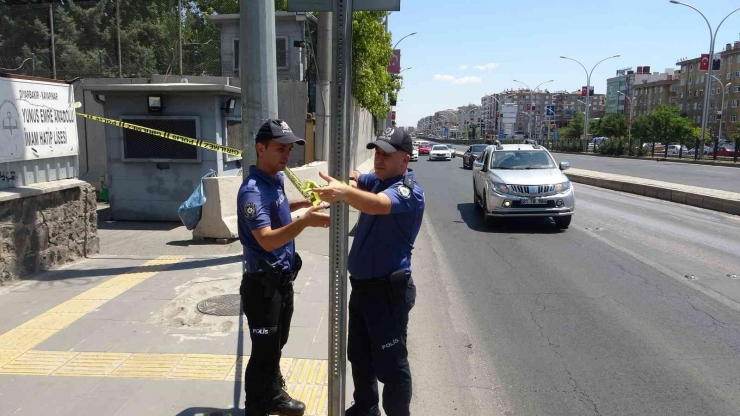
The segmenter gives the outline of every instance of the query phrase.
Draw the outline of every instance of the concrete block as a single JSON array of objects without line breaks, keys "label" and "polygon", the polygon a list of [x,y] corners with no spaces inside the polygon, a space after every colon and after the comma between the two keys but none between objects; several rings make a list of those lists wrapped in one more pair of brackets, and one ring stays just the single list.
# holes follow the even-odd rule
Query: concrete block
[{"label": "concrete block", "polygon": [[624,183],[623,186],[623,192],[626,192],[634,194],[643,195],[645,194],[645,186],[641,184],[629,183]]},{"label": "concrete block", "polygon": [[618,191],[622,191],[623,189],[623,183],[617,180],[608,180],[604,179],[603,181],[602,179],[602,187],[613,190]]},{"label": "concrete block", "polygon": [[698,194],[688,193],[687,192],[685,204],[697,207],[703,207],[703,202],[704,196]]},{"label": "concrete block", "polygon": [[658,188],[658,194],[657,198],[660,199],[670,201],[672,200],[672,194],[674,192],[670,189],[662,188]]},{"label": "concrete block", "polygon": [[725,203],[725,208],[724,212],[735,215],[740,215],[740,201],[734,200],[726,200]]},{"label": "concrete block", "polygon": [[644,188],[644,196],[655,198],[658,198],[658,194],[659,188],[651,185],[645,185]]},{"label": "concrete block", "polygon": [[671,196],[671,201],[677,203],[686,204],[687,196],[687,192],[677,191],[673,190]]},{"label": "concrete block", "polygon": [[225,177],[214,177],[204,179],[204,186],[206,194],[206,202],[202,208],[202,216],[200,221],[197,226],[193,231],[193,238],[204,238],[229,239],[238,238],[237,201],[238,192],[243,180],[240,176],[227,176]]},{"label": "concrete block", "polygon": [[702,207],[708,209],[716,211],[725,212],[726,207],[725,207],[728,201],[724,199],[715,197],[707,196],[703,196],[703,203]]}]

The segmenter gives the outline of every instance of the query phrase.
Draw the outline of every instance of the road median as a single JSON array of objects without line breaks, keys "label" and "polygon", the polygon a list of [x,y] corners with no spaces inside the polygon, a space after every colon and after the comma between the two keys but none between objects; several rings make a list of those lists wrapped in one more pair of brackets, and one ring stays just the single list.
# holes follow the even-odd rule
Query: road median
[{"label": "road median", "polygon": [[627,176],[579,169],[571,169],[565,172],[569,179],[573,182],[660,199],[673,202],[736,215],[740,215],[740,193],[736,193],[706,188]]}]

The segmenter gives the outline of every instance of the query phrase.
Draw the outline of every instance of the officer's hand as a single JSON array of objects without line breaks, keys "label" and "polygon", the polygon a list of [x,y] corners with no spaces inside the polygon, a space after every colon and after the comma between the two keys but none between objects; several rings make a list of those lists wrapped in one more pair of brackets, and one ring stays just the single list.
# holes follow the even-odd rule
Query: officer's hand
[{"label": "officer's hand", "polygon": [[313,191],[317,193],[322,200],[331,203],[343,200],[350,187],[331,177],[322,172],[318,172],[320,177],[327,182],[327,186],[318,188],[313,188]]},{"label": "officer's hand", "polygon": [[309,199],[300,199],[302,200],[290,201],[290,205],[291,211],[295,211],[296,210],[305,208],[309,208],[313,205]]},{"label": "officer's hand", "polygon": [[305,223],[308,227],[321,227],[325,228],[329,226],[330,215],[320,212],[326,209],[326,206],[322,205],[317,206],[313,206],[307,210],[301,218]]}]

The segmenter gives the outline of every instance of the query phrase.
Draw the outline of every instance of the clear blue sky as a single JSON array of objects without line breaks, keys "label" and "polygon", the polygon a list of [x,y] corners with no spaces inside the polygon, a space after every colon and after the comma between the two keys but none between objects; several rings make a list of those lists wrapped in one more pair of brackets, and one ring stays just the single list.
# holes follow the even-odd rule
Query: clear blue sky
[{"label": "clear blue sky", "polygon": [[[595,63],[608,56],[620,53],[622,57],[605,61],[596,68],[591,79],[597,93],[605,93],[607,78],[612,77],[619,68],[650,65],[652,72],[673,68],[680,57],[697,57],[709,50],[709,31],[705,22],[699,14],[688,7],[672,4],[664,0],[402,0],[401,11],[391,13],[389,27],[395,42],[411,32],[419,33],[400,42],[402,68],[413,67],[404,73],[404,83],[396,110],[398,126],[416,126],[417,120],[436,111],[472,103],[479,104],[482,95],[520,86],[513,79],[521,80],[532,87],[551,78],[555,81],[542,87],[551,90],[576,90],[586,83],[585,71],[575,62],[559,59],[560,55],[570,56],[581,61],[590,70]],[[740,5],[739,0],[688,0],[691,4],[704,12],[714,29],[725,16]],[[728,18],[719,31],[715,51],[721,51],[726,43],[740,40],[740,11]]]}]

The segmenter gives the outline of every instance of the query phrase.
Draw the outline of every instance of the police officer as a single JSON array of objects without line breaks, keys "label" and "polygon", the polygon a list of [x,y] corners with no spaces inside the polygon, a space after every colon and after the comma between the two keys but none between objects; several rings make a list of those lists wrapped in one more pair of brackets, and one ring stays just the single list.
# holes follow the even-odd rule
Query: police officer
[{"label": "police officer", "polygon": [[[286,197],[282,170],[286,167],[294,144],[304,145],[305,141],[295,136],[286,122],[280,120],[270,120],[260,127],[255,139],[256,143],[257,161],[255,166],[250,166],[249,175],[241,185],[238,196],[238,230],[243,249],[246,271],[242,280],[240,291],[244,311],[247,317],[252,347],[250,358],[245,372],[246,406],[246,416],[266,416],[270,414],[301,416],[305,410],[305,404],[290,397],[284,389],[285,385],[279,366],[281,351],[288,339],[290,323],[293,312],[293,282],[301,266],[300,257],[295,253],[294,238],[307,227],[328,227],[329,215],[319,212],[324,207],[312,207],[308,199],[290,203]],[[305,215],[295,221],[291,221],[291,212],[301,208],[309,208]]]},{"label": "police officer", "polygon": [[415,302],[416,289],[411,276],[411,252],[421,225],[425,205],[424,194],[408,165],[413,149],[411,137],[404,130],[389,128],[366,148],[375,150],[374,173],[362,175],[354,172],[349,186],[325,175],[320,175],[329,183],[326,187],[314,189],[327,202],[344,201],[361,212],[348,260],[348,266],[352,290],[349,303],[348,358],[351,363],[355,389],[354,403],[346,412],[346,416],[380,416],[377,380],[383,383],[383,407],[387,416],[408,416],[412,393],[412,383],[406,342],[409,313]]}]

